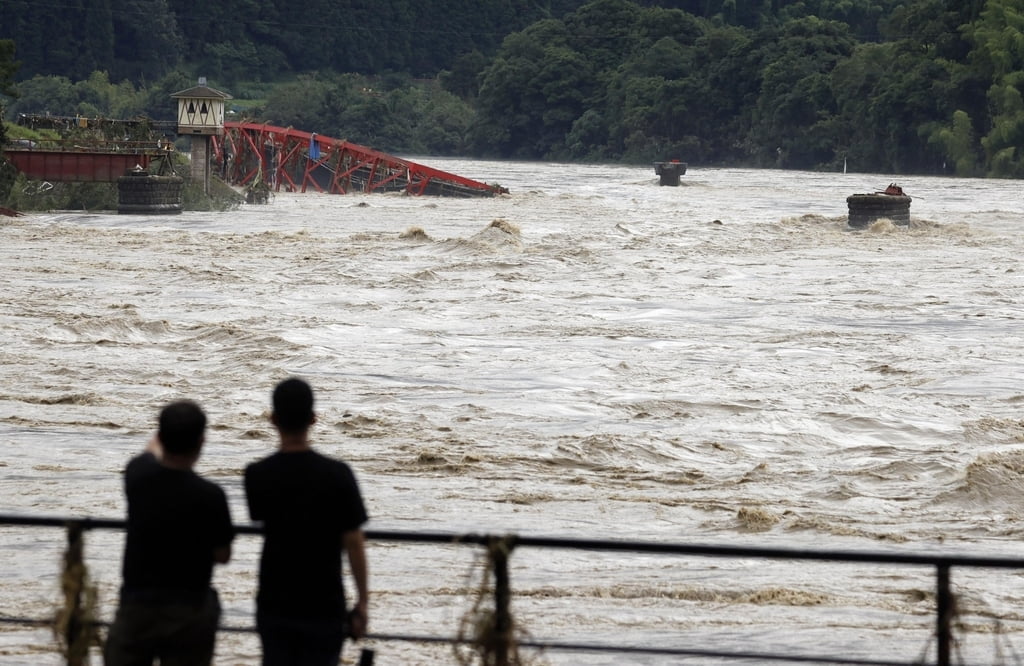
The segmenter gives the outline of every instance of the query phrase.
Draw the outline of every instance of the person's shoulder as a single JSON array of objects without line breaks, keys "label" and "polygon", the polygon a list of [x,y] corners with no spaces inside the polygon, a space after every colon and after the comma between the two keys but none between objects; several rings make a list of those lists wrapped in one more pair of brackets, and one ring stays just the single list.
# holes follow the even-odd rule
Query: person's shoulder
[{"label": "person's shoulder", "polygon": [[208,506],[227,505],[227,494],[223,487],[215,481],[200,475],[194,473],[190,492],[197,498],[203,497]]},{"label": "person's shoulder", "polygon": [[322,463],[319,467],[321,473],[341,484],[346,486],[357,485],[356,475],[352,467],[344,460],[330,456],[322,455]]},{"label": "person's shoulder", "polygon": [[330,467],[337,470],[351,471],[349,464],[343,460],[314,450],[312,452],[317,458],[322,465]]},{"label": "person's shoulder", "polygon": [[195,483],[212,491],[214,488],[218,492],[223,493],[223,489],[219,483],[206,475],[197,473],[193,470],[191,475],[193,478]]},{"label": "person's shoulder", "polygon": [[131,475],[135,475],[159,470],[160,464],[153,453],[149,452],[144,452],[131,458],[126,465],[125,469],[125,473]]},{"label": "person's shoulder", "polygon": [[129,460],[128,465],[156,464],[158,461],[154,453],[149,451],[145,451],[134,456]]},{"label": "person's shoulder", "polygon": [[273,465],[273,461],[275,457],[275,454],[270,454],[247,464],[244,470],[245,475],[249,475],[251,473],[256,473]]}]

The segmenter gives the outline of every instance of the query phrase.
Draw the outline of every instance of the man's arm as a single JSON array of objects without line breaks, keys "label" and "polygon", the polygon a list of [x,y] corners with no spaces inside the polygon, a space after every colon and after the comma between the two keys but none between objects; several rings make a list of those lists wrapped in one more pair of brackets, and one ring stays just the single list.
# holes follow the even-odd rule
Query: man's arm
[{"label": "man's arm", "polygon": [[232,544],[235,534],[235,529],[231,519],[231,515],[226,496],[222,488],[215,486],[218,498],[216,503],[215,524],[214,531],[215,537],[213,541],[214,546],[212,554],[214,563],[219,564],[225,564],[230,560],[232,553]]},{"label": "man's arm", "polygon": [[251,465],[244,469],[243,482],[250,519],[252,521],[262,521],[264,518],[263,511],[258,496],[257,484],[254,479],[255,473]]},{"label": "man's arm", "polygon": [[364,535],[362,529],[349,530],[343,534],[343,542],[348,558],[351,574],[354,580],[358,596],[353,609],[350,623],[352,637],[356,639],[362,638],[366,634],[368,623],[368,568],[365,554]]}]

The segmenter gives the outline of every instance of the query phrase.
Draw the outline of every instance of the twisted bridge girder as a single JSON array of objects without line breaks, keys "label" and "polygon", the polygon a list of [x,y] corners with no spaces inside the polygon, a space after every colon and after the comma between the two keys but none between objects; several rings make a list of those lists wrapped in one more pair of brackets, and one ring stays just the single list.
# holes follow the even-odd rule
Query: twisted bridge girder
[{"label": "twisted bridge girder", "polygon": [[366,193],[400,191],[415,195],[467,196],[491,196],[508,191],[502,187],[473,180],[406,160],[356,144],[299,130],[249,122],[225,122],[223,137],[213,137],[213,155],[214,167],[225,181],[233,185],[245,187],[265,183],[271,190],[341,194],[356,192]]}]

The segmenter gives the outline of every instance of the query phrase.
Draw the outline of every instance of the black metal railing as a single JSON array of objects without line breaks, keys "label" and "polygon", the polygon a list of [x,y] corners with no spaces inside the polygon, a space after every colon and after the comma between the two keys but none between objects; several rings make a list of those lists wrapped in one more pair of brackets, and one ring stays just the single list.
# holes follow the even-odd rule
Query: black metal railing
[{"label": "black metal railing", "polygon": [[[619,645],[613,646],[551,641],[517,640],[512,637],[510,612],[511,592],[507,559],[516,548],[545,548],[714,557],[903,565],[934,568],[936,597],[934,638],[937,646],[937,666],[951,665],[955,605],[950,576],[951,568],[1024,569],[1024,559],[1002,557],[754,547],[630,541],[415,531],[367,530],[365,535],[368,541],[376,541],[478,546],[487,548],[493,583],[493,630],[488,640],[405,634],[369,634],[366,638],[378,641],[400,641],[426,643],[466,644],[487,655],[488,662],[502,666],[508,664],[514,646],[550,651],[600,652],[710,658],[741,661],[834,664],[857,666],[892,666],[898,662],[837,657],[693,649],[678,649]],[[56,527],[67,529],[68,547],[65,557],[65,579],[69,568],[81,564],[83,532],[96,529],[124,530],[125,520],[43,516],[0,515],[0,525]],[[74,590],[69,594],[65,583],[64,633],[69,666],[83,663],[74,655],[81,654],[81,646],[75,649],[75,642],[83,637],[83,622],[95,627],[106,627],[109,623],[83,619],[79,616],[81,602]],[[55,620],[0,615],[0,623],[51,627]],[[236,525],[239,534],[263,534],[260,524]],[[253,632],[255,627],[221,627],[221,631]]]}]

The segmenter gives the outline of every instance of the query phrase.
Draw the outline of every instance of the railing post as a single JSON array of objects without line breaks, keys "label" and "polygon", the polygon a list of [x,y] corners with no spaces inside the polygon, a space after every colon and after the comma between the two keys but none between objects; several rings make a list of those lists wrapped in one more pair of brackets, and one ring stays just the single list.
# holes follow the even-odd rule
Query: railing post
[{"label": "railing post", "polygon": [[951,625],[954,612],[954,602],[950,587],[950,568],[948,564],[938,564],[937,569],[937,626],[936,630],[937,642],[937,666],[950,666],[952,634]]},{"label": "railing post", "polygon": [[494,622],[494,666],[508,666],[513,637],[512,620],[510,609],[511,595],[508,570],[508,557],[514,546],[514,537],[497,538],[492,536],[489,547],[494,577],[494,601],[495,605]]}]

